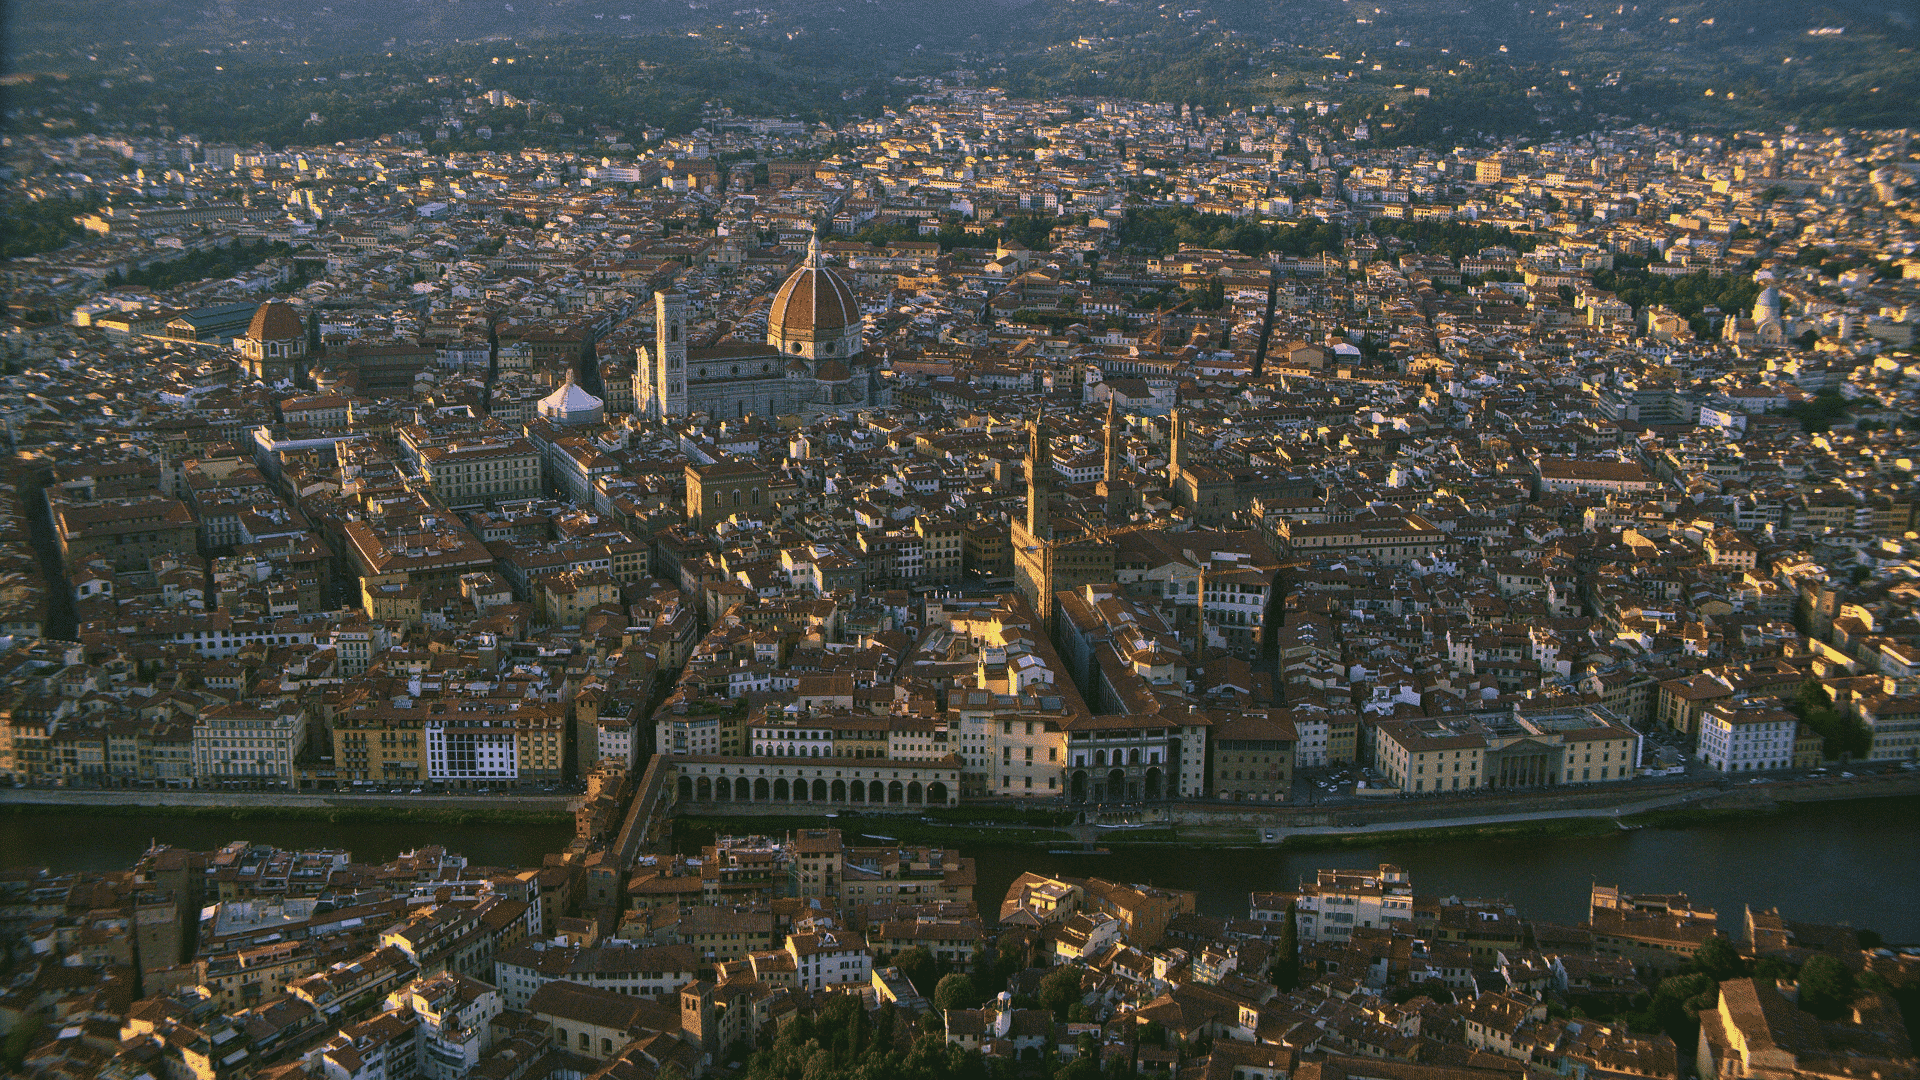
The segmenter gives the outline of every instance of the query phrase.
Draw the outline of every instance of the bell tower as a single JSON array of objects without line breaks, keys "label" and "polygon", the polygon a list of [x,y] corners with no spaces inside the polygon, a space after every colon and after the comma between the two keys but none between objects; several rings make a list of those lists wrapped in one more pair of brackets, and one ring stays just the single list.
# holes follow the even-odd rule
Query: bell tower
[{"label": "bell tower", "polygon": [[675,288],[655,293],[656,340],[651,360],[652,390],[648,412],[654,418],[663,420],[687,414],[686,365],[687,356],[686,333],[686,296]]},{"label": "bell tower", "polygon": [[1030,446],[1027,458],[1028,501],[1027,508],[1027,532],[1038,540],[1051,538],[1050,506],[1053,486],[1051,453],[1043,407],[1037,411],[1030,427]]}]

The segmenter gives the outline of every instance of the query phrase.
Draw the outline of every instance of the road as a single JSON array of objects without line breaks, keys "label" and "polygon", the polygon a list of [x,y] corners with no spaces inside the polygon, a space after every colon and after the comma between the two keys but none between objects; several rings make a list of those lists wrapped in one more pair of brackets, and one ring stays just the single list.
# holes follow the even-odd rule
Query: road
[{"label": "road", "polygon": [[447,809],[500,809],[504,806],[528,810],[567,811],[574,796],[565,794],[515,795],[505,801],[498,795],[477,794],[463,795],[376,795],[331,793],[171,791],[106,791],[31,787],[0,790],[0,803],[83,806],[120,805],[163,807],[273,807],[318,808],[373,807]]}]

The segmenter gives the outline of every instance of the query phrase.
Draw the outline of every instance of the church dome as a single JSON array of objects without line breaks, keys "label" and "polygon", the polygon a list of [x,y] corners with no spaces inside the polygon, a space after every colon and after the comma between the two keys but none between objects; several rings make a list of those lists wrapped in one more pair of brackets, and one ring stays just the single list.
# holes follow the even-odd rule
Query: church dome
[{"label": "church dome", "polygon": [[820,263],[817,238],[810,244],[807,259],[786,281],[776,293],[768,315],[769,340],[807,339],[817,340],[841,335],[861,322],[859,306],[851,289],[839,275]]},{"label": "church dome", "polygon": [[570,369],[563,384],[552,393],[540,400],[537,407],[541,416],[556,424],[563,425],[588,424],[600,422],[604,414],[604,403],[575,382],[573,373]]},{"label": "church dome", "polygon": [[815,373],[815,380],[822,382],[843,383],[852,380],[852,373],[846,365],[837,359],[828,359],[819,365]]},{"label": "church dome", "polygon": [[260,305],[254,314],[246,333],[247,338],[256,341],[288,341],[304,338],[306,332],[302,320],[290,305],[277,301],[268,301]]}]

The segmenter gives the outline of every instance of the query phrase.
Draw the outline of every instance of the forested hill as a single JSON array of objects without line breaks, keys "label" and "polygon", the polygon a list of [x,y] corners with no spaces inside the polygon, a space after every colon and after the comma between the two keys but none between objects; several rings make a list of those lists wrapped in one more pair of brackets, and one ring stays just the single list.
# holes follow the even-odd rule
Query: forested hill
[{"label": "forested hill", "polygon": [[[1382,141],[1436,143],[1643,122],[1725,129],[1798,121],[1826,126],[1907,125],[1920,90],[1920,0],[1675,0],[1657,3],[1437,0],[802,0],[756,8],[741,0],[223,0],[182,5],[169,0],[17,0],[5,6],[7,67],[31,86],[66,78],[76,85],[23,93],[28,107],[87,88],[90,123],[178,102],[172,126],[234,138],[343,137],[416,110],[389,88],[444,74],[577,110],[569,121],[690,127],[703,101],[828,121],[872,113],[926,89],[925,79],[976,80],[1028,97],[1098,95],[1224,106],[1339,101],[1342,117],[1368,121]],[[235,98],[215,86],[239,80],[306,107],[193,108],[195,96]],[[310,112],[326,118],[327,132],[300,131]],[[377,76],[343,88],[336,70]]]}]

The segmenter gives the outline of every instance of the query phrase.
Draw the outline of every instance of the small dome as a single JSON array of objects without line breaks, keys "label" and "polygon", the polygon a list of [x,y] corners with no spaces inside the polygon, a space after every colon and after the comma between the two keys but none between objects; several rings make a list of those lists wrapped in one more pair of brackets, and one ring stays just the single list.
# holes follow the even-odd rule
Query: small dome
[{"label": "small dome", "polygon": [[815,380],[823,382],[843,383],[852,380],[852,373],[846,365],[837,359],[828,359],[819,365],[815,373]]},{"label": "small dome", "polygon": [[537,407],[540,415],[558,423],[591,423],[599,421],[604,414],[604,402],[581,387],[574,381],[573,373],[569,371],[563,384],[552,393],[540,400]]},{"label": "small dome", "polygon": [[861,323],[859,307],[852,290],[833,270],[820,263],[817,237],[810,245],[807,260],[786,281],[776,293],[768,314],[769,338],[819,338],[833,336]]},{"label": "small dome", "polygon": [[257,341],[283,341],[300,339],[305,336],[305,327],[300,317],[291,306],[279,301],[268,301],[259,306],[253,316],[246,334],[246,338]]}]

